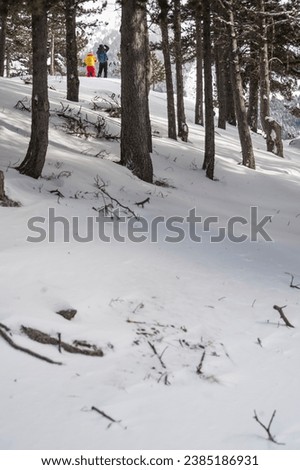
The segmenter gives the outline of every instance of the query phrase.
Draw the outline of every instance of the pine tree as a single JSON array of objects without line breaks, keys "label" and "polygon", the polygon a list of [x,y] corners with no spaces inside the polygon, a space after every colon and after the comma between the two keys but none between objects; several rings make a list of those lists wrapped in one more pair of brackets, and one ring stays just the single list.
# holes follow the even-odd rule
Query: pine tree
[{"label": "pine tree", "polygon": [[161,32],[162,42],[162,50],[164,58],[165,75],[166,79],[167,99],[168,130],[168,137],[172,139],[177,140],[176,128],[176,115],[175,110],[174,91],[172,74],[172,70],[170,50],[170,46],[168,26],[168,16],[169,8],[168,0],[157,0],[160,12],[159,10],[158,20]]},{"label": "pine tree", "polygon": [[150,86],[151,84],[153,90],[155,90],[155,85],[165,81],[165,69],[164,64],[160,61],[155,53],[156,52],[151,52],[151,67]]},{"label": "pine tree", "polygon": [[121,55],[122,59],[121,74],[121,107],[122,111],[121,130],[121,163],[132,171],[134,175],[145,181],[153,183],[153,170],[149,150],[149,109],[148,102],[147,51],[146,6],[144,1],[136,0],[125,0],[122,4],[121,39]]},{"label": "pine tree", "polygon": [[183,80],[182,59],[182,52],[181,29],[181,13],[180,6],[181,8],[180,0],[173,0],[174,10],[173,16],[174,20],[173,26],[174,28],[174,51],[175,55],[176,75],[177,102],[177,115],[178,135],[182,140],[186,142],[188,138],[188,127],[186,121],[184,102],[184,84]]},{"label": "pine tree", "polygon": [[49,110],[47,79],[47,0],[30,0],[30,4],[32,19],[32,38],[33,60],[33,75],[32,98],[32,113],[31,136],[29,146],[24,160],[18,168],[20,173],[36,178],[40,177],[44,166],[48,144]]},{"label": "pine tree", "polygon": [[214,180],[215,148],[214,116],[213,103],[212,76],[212,62],[211,39],[211,15],[210,0],[202,0],[203,8],[203,37],[204,59],[204,72],[205,94],[205,151],[203,167],[206,171],[206,175],[209,179]]}]

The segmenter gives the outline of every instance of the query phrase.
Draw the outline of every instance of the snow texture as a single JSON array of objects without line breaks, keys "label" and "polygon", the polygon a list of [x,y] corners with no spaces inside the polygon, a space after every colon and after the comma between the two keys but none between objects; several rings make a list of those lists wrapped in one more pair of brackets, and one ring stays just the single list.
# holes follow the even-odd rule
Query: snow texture
[{"label": "snow texture", "polygon": [[[119,79],[81,79],[79,104],[66,102],[66,78],[50,78],[51,123],[48,154],[42,177],[38,181],[21,175],[13,168],[24,159],[30,136],[30,113],[13,108],[18,100],[31,99],[31,87],[20,80],[1,78],[0,83],[0,169],[5,173],[5,190],[8,197],[23,204],[18,208],[0,207],[1,229],[0,235],[1,283],[0,323],[7,326],[15,343],[64,364],[50,364],[14,349],[0,336],[1,372],[0,402],[1,406],[0,449],[278,449],[253,418],[254,410],[266,425],[277,409],[271,432],[286,449],[300,449],[299,368],[300,342],[299,289],[289,287],[292,276],[294,285],[300,284],[299,251],[300,217],[299,212],[300,162],[299,145],[284,145],[285,159],[267,153],[263,136],[252,134],[257,170],[249,170],[241,165],[241,151],[236,128],[216,129],[216,182],[209,181],[201,169],[204,152],[204,128],[193,124],[194,104],[186,98],[186,111],[190,133],[188,143],[167,139],[166,98],[162,93],[150,92],[155,178],[161,185],[152,185],[139,180],[128,170],[115,163],[119,157],[119,141],[81,137],[65,133],[66,119],[56,117],[55,109],[61,109],[61,102],[95,122],[100,111],[93,110],[92,101],[120,95]],[[186,220],[183,225],[186,236],[180,243],[164,242],[169,229],[163,224],[158,225],[158,241],[131,242],[127,236],[127,222],[120,228],[127,241],[101,241],[96,233],[92,242],[79,243],[73,230],[68,243],[63,240],[63,221],[55,224],[55,242],[28,242],[28,237],[37,237],[38,233],[28,229],[28,221],[40,216],[37,226],[47,228],[50,207],[72,227],[72,220],[78,216],[78,233],[83,237],[87,228],[87,217],[95,218],[103,203],[102,183],[109,194],[150,223],[157,216],[186,218],[193,207],[202,220],[196,227],[202,242],[189,240]],[[22,325],[42,331],[67,343],[84,341],[103,349],[104,357],[91,357],[58,350],[58,346],[35,343],[21,332]],[[269,221],[264,228],[273,240],[267,243],[259,233],[256,241],[250,241],[251,229],[249,219],[250,207],[258,207],[258,222],[267,215]],[[227,230],[224,241],[217,243],[211,240],[235,215],[248,222],[234,224],[234,237],[247,234],[243,243],[229,241]],[[120,120],[106,116],[109,133],[120,133]],[[295,328],[288,328],[272,305],[285,306],[284,313]],[[55,313],[63,309],[77,309],[75,317],[69,321]],[[93,410],[93,406],[120,422],[113,423]],[[204,228],[203,222],[208,217],[219,217],[217,221]],[[106,222],[106,234],[112,237],[113,223]],[[143,206],[135,204],[149,197],[151,201]]]}]

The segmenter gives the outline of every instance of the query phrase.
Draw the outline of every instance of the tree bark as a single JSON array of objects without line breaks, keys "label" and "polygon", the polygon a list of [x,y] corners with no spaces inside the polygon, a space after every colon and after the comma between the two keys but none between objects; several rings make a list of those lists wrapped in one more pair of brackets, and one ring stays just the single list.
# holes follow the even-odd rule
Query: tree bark
[{"label": "tree bark", "polygon": [[3,0],[0,0],[0,20],[1,24],[0,35],[0,76],[3,77],[4,75],[5,65],[4,67],[5,61],[6,38],[7,30],[7,26],[8,6],[7,1]]},{"label": "tree bark", "polygon": [[195,8],[196,37],[196,87],[195,110],[195,124],[203,126],[204,124],[203,97],[203,59],[202,26],[202,16],[201,7],[199,3],[198,3]]},{"label": "tree bark", "polygon": [[168,28],[168,5],[167,0],[157,0],[160,8],[160,27],[162,39],[162,50],[164,59],[166,87],[167,91],[167,103],[168,125],[168,137],[172,139],[177,140],[176,129],[176,115],[175,111],[174,90],[173,83],[171,62],[170,53],[169,37]]},{"label": "tree bark", "polygon": [[204,72],[205,94],[205,151],[203,167],[206,171],[206,175],[208,178],[213,180],[214,176],[215,150],[215,142],[214,119],[213,99],[212,78],[212,62],[211,39],[211,35],[210,0],[202,0],[203,8],[203,38],[204,60]]},{"label": "tree bark", "polygon": [[236,126],[237,123],[236,118],[236,114],[234,100],[234,96],[232,80],[232,65],[230,55],[230,44],[227,45],[225,52],[225,70],[224,68],[225,76],[225,88],[226,110],[226,121],[231,125]]},{"label": "tree bark", "polygon": [[242,161],[243,165],[251,169],[255,169],[255,161],[250,131],[247,120],[247,115],[244,97],[243,96],[243,88],[240,67],[239,53],[235,25],[235,20],[233,6],[233,1],[229,0],[228,3],[229,4],[228,15],[229,20],[228,23],[231,47],[232,78],[232,82],[234,89],[234,99],[238,124],[238,128],[242,152]]},{"label": "tree bark", "polygon": [[152,139],[152,134],[150,114],[149,105],[149,96],[151,84],[152,70],[152,66],[150,50],[149,45],[149,37],[147,19],[147,13],[144,18],[145,38],[144,44],[145,46],[146,68],[146,72],[147,100],[147,107],[146,116],[147,120],[148,140],[148,150],[151,154],[153,150]]},{"label": "tree bark", "polygon": [[78,66],[77,49],[76,26],[76,10],[77,0],[65,0],[65,8],[66,30],[66,51],[67,73],[67,99],[71,101],[78,102],[79,100],[79,87]]},{"label": "tree bark", "polygon": [[48,144],[49,108],[47,81],[47,0],[33,0],[29,3],[32,9],[32,37],[33,59],[33,76],[32,99],[32,115],[31,136],[29,146],[24,160],[18,168],[21,173],[34,178],[39,178],[42,172],[44,166]]},{"label": "tree bark", "polygon": [[275,153],[279,156],[283,158],[283,147],[281,135],[281,127],[270,115],[270,82],[269,59],[268,47],[267,26],[266,18],[264,14],[265,10],[265,0],[258,0],[258,6],[261,13],[260,18],[260,27],[262,38],[260,49],[260,110],[261,124],[266,137],[267,151]]},{"label": "tree bark", "polygon": [[218,127],[222,129],[226,129],[226,119],[227,115],[226,102],[226,83],[225,66],[224,53],[225,45],[223,39],[219,38],[215,46],[215,58],[216,70],[217,86],[218,106],[219,110],[218,121]]},{"label": "tree bark", "polygon": [[3,171],[0,170],[0,201],[4,201],[5,197],[4,182],[4,176]]},{"label": "tree bark", "polygon": [[123,0],[122,5],[121,38],[121,55],[122,59],[121,76],[121,106],[122,112],[121,135],[121,163],[132,171],[134,175],[145,181],[149,182],[153,182],[153,169],[149,151],[148,142],[149,111],[148,100],[147,66],[145,53],[146,45],[146,32],[145,28],[146,8],[145,3],[138,0]]},{"label": "tree bark", "polygon": [[253,42],[250,45],[250,55],[249,78],[250,76],[249,85],[249,104],[247,114],[247,118],[248,124],[251,130],[256,133],[258,124],[258,107],[259,85],[259,56],[258,51]]},{"label": "tree bark", "polygon": [[50,75],[53,76],[55,75],[55,41],[54,32],[51,33],[50,54]]},{"label": "tree bark", "polygon": [[178,135],[183,141],[187,141],[188,137],[188,127],[186,121],[184,103],[184,88],[182,66],[181,34],[181,21],[180,4],[180,0],[174,0],[174,42],[175,54],[176,76],[177,103],[177,117]]}]

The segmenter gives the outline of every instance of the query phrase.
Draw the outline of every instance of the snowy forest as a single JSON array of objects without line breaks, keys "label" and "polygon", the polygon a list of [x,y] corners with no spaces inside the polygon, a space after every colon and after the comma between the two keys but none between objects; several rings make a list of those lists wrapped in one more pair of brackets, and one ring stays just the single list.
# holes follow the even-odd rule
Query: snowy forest
[{"label": "snowy forest", "polygon": [[[0,296],[1,404],[0,449],[300,449],[299,376],[297,372],[300,349],[299,187],[300,177],[300,0],[126,0],[102,2],[97,0],[0,0]],[[99,76],[98,45],[108,44],[108,77]],[[87,55],[94,56],[96,76],[88,76]]]}]

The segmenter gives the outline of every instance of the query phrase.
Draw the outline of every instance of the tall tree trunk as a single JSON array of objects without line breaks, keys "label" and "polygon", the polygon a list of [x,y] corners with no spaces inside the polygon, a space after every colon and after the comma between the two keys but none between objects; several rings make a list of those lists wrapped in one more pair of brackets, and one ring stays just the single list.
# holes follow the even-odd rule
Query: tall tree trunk
[{"label": "tall tree trunk", "polygon": [[202,17],[201,4],[197,2],[195,8],[196,37],[196,87],[195,110],[195,124],[204,125],[203,97],[203,52],[202,33],[203,35],[202,26]]},{"label": "tall tree trunk", "polygon": [[149,151],[148,140],[149,113],[148,98],[147,68],[145,52],[146,48],[146,36],[147,32],[145,28],[146,8],[145,2],[137,0],[123,0],[122,5],[121,36],[121,55],[122,59],[121,76],[121,106],[122,112],[121,135],[121,163],[132,171],[136,176],[145,181],[149,182],[153,182],[153,169]]},{"label": "tall tree trunk", "polygon": [[225,87],[226,109],[226,121],[231,125],[236,126],[237,122],[236,121],[236,114],[234,102],[234,94],[232,80],[232,65],[230,55],[230,44],[227,45],[225,52],[224,63],[225,69],[224,68],[225,76]]},{"label": "tall tree trunk", "polygon": [[204,72],[205,94],[205,152],[203,165],[203,169],[206,169],[206,176],[213,180],[214,176],[215,150],[215,142],[214,119],[213,100],[212,77],[212,63],[211,40],[211,35],[210,0],[202,0],[203,8],[203,38],[204,60]]},{"label": "tall tree trunk", "polygon": [[215,60],[216,70],[217,86],[218,106],[219,110],[218,121],[218,127],[222,129],[226,129],[226,119],[227,115],[226,104],[226,79],[225,72],[224,49],[224,43],[220,38],[215,47]]},{"label": "tall tree trunk", "polygon": [[5,61],[6,38],[7,29],[7,25],[8,7],[7,1],[3,0],[0,0],[0,27],[1,25],[0,34],[0,76],[3,77],[4,75],[5,65],[4,67]]},{"label": "tall tree trunk", "polygon": [[217,86],[218,108],[218,127],[222,129],[226,129],[227,108],[226,105],[226,58],[224,53],[228,48],[228,39],[226,42],[226,27],[221,20],[221,6],[217,3],[215,7],[214,23],[214,44],[215,58],[216,78]]},{"label": "tall tree trunk", "polygon": [[255,169],[255,161],[250,131],[247,120],[247,115],[244,97],[243,96],[243,88],[240,67],[240,63],[238,46],[235,25],[235,20],[233,6],[233,0],[228,1],[229,6],[228,13],[229,21],[228,23],[231,47],[232,77],[232,81],[234,88],[234,98],[238,124],[238,128],[242,152],[242,161],[243,165],[249,167],[247,168]]},{"label": "tall tree trunk", "polygon": [[186,121],[184,103],[184,85],[183,81],[182,60],[181,35],[181,21],[180,4],[180,0],[174,0],[174,46],[175,52],[176,74],[177,105],[177,116],[178,134],[181,139],[186,142],[188,138],[188,127]]},{"label": "tall tree trunk", "polygon": [[266,137],[267,151],[276,153],[278,156],[283,157],[283,147],[281,133],[281,127],[270,115],[270,82],[269,59],[268,49],[267,26],[266,18],[264,14],[265,10],[265,0],[259,0],[258,3],[259,9],[261,13],[260,18],[260,27],[262,38],[260,49],[260,111],[261,123]]},{"label": "tall tree trunk", "polygon": [[248,124],[250,128],[253,132],[257,132],[258,120],[258,106],[259,84],[259,56],[258,51],[256,47],[252,42],[250,45],[250,57],[249,78],[250,76],[249,85],[249,104],[247,114],[247,118]]},{"label": "tall tree trunk", "polygon": [[4,200],[6,196],[5,197],[4,180],[4,175],[3,171],[0,170],[0,201],[4,201]]},{"label": "tall tree trunk", "polygon": [[30,5],[32,9],[32,38],[33,60],[33,76],[32,99],[32,115],[31,136],[29,146],[24,160],[18,168],[21,173],[34,178],[40,177],[45,161],[47,151],[48,143],[49,109],[47,78],[47,0],[31,0]]},{"label": "tall tree trunk", "polygon": [[50,54],[50,75],[53,76],[55,75],[55,41],[54,32],[51,33]]},{"label": "tall tree trunk", "polygon": [[67,99],[71,101],[78,102],[79,100],[79,87],[78,66],[77,49],[76,26],[76,12],[77,0],[65,0],[65,7],[66,29],[66,51],[67,73]]},{"label": "tall tree trunk", "polygon": [[148,138],[148,149],[151,154],[153,150],[152,139],[152,134],[150,114],[149,105],[149,97],[151,84],[152,72],[152,66],[150,50],[149,43],[149,39],[147,19],[147,15],[146,13],[144,20],[145,26],[144,24],[145,32],[145,39],[144,43],[145,47],[146,67],[146,71],[147,71],[146,75],[147,95],[147,107],[146,116],[148,123],[147,122]]},{"label": "tall tree trunk", "polygon": [[167,103],[168,125],[168,137],[172,139],[177,140],[176,129],[176,118],[174,96],[174,90],[173,83],[171,62],[170,53],[169,39],[168,26],[168,4],[167,0],[157,0],[160,8],[160,27],[162,39],[162,49],[164,60],[166,82],[167,96]]}]

